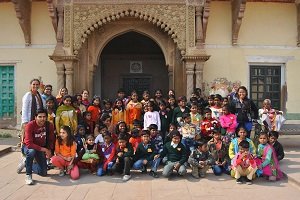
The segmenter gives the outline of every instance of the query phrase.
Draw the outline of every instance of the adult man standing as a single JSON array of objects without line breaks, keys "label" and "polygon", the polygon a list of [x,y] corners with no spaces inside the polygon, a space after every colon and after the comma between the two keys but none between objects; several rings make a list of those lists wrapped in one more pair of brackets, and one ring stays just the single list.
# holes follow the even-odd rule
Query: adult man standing
[{"label": "adult man standing", "polygon": [[51,152],[54,148],[55,137],[54,132],[54,128],[53,124],[46,121],[47,117],[47,111],[43,109],[38,109],[35,115],[35,119],[27,124],[25,128],[25,134],[22,151],[26,157],[26,176],[25,181],[27,185],[33,185],[32,174],[32,170],[33,160],[35,159],[39,167],[38,174],[42,176],[47,176],[47,162],[46,157],[49,158],[51,157]]}]

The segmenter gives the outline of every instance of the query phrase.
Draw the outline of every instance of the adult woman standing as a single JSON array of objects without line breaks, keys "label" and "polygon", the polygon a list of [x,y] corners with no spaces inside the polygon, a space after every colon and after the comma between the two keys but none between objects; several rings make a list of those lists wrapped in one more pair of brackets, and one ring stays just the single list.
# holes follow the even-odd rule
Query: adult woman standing
[{"label": "adult woman standing", "polygon": [[251,131],[252,127],[252,119],[258,119],[258,110],[256,106],[252,100],[247,97],[248,93],[246,87],[244,86],[240,86],[237,91],[237,98],[231,102],[231,106],[233,110],[233,113],[235,113],[237,117],[237,119],[238,127],[243,126],[246,128],[247,134],[248,139],[250,136]]},{"label": "adult woman standing", "polygon": [[25,127],[26,124],[31,121],[34,120],[36,112],[39,109],[45,108],[46,103],[44,99],[41,96],[41,95],[38,90],[40,85],[40,83],[39,79],[32,79],[30,82],[30,91],[25,94],[22,99],[22,107],[21,116],[22,114],[21,120],[22,128]]}]

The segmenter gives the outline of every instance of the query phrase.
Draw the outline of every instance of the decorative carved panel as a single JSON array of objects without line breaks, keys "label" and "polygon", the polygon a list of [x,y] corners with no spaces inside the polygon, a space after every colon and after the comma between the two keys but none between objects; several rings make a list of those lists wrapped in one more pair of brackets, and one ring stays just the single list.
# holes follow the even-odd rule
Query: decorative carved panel
[{"label": "decorative carved panel", "polygon": [[232,45],[237,45],[238,36],[240,28],[242,22],[242,18],[244,17],[245,8],[246,6],[246,1],[248,0],[233,0],[231,1],[232,5]]},{"label": "decorative carved panel", "polygon": [[[186,46],[185,42],[186,34],[186,5],[173,4],[169,5],[155,5],[151,4],[141,5],[125,5],[127,4],[118,5],[114,4],[108,5],[94,4],[96,5],[82,4],[67,4],[65,7],[65,22],[64,45],[66,47],[73,47],[73,53],[77,54],[82,44],[91,33],[100,27],[107,23],[109,23],[124,17],[129,17],[147,21],[151,23],[166,32],[175,42],[180,50],[184,50]],[[73,40],[74,44],[70,44]]]}]

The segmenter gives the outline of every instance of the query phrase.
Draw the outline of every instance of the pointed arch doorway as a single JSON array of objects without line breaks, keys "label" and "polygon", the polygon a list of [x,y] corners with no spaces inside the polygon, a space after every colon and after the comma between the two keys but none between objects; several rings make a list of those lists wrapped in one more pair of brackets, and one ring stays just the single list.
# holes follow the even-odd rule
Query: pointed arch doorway
[{"label": "pointed arch doorway", "polygon": [[129,96],[132,90],[136,90],[139,94],[140,98],[143,90],[149,90],[152,95],[155,89],[161,89],[165,95],[169,88],[168,66],[167,68],[163,52],[156,42],[150,38],[137,32],[130,31],[114,38],[106,44],[101,53],[95,73],[94,84],[94,94],[98,94],[103,98],[115,99],[118,89],[122,87]]}]

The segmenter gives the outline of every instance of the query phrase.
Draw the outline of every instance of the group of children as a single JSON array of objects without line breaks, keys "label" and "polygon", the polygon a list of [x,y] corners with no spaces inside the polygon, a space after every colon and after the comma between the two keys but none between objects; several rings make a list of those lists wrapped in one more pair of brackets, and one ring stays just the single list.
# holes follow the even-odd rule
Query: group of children
[{"label": "group of children", "polygon": [[[245,182],[250,185],[254,176],[264,176],[273,181],[282,177],[278,162],[284,157],[283,149],[278,140],[278,131],[262,132],[259,137],[259,144],[256,148],[251,140],[247,135],[246,128],[237,124],[236,115],[230,112],[229,102],[227,98],[223,98],[219,95],[209,96],[207,103],[201,98],[199,93],[194,92],[188,104],[186,98],[181,95],[176,103],[174,91],[169,91],[168,98],[163,98],[160,90],[157,90],[154,97],[150,99],[150,94],[147,90],[143,94],[143,100],[139,103],[137,92],[132,92],[130,98],[126,98],[123,90],[118,91],[118,97],[113,104],[108,100],[104,100],[104,106],[102,110],[100,97],[94,97],[90,105],[86,99],[83,105],[83,94],[87,95],[88,91],[84,90],[82,94],[73,96],[65,95],[60,99],[47,98],[48,119],[56,125],[57,139],[55,146],[55,156],[51,157],[52,164],[60,169],[60,177],[69,173],[72,179],[79,179],[79,168],[87,169],[93,174],[100,176],[121,173],[125,182],[131,178],[130,169],[139,170],[143,173],[147,173],[147,167],[150,167],[149,175],[155,178],[159,177],[157,170],[160,164],[164,164],[162,175],[167,178],[174,172],[182,176],[187,173],[187,166],[191,167],[191,175],[195,178],[205,177],[207,171],[211,168],[215,175],[230,174],[235,177],[237,183]],[[55,106],[58,100],[60,105],[56,110]]]}]

